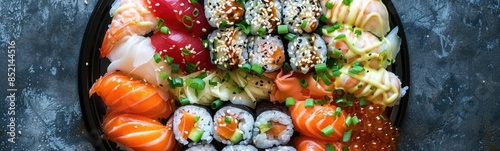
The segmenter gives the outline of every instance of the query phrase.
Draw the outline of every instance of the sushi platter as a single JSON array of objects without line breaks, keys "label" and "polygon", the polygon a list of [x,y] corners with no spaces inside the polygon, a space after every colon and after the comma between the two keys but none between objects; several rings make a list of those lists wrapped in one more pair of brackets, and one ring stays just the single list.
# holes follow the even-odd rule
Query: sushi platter
[{"label": "sushi platter", "polygon": [[168,0],[101,0],[97,4],[87,26],[81,48],[79,66],[79,95],[86,133],[89,141],[99,150],[281,150],[286,151],[305,150],[397,150],[397,142],[405,111],[410,74],[408,51],[404,29],[394,6],[390,0],[190,0],[172,1]]}]

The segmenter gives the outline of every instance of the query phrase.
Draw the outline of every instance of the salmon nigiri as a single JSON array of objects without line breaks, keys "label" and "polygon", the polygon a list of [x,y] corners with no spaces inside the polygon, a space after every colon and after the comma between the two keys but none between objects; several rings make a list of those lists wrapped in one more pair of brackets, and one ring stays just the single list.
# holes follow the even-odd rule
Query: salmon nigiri
[{"label": "salmon nigiri", "polygon": [[[277,101],[283,103],[287,97],[292,97],[298,100],[304,100],[308,98],[323,99],[327,96],[332,98],[332,92],[327,90],[334,90],[334,84],[327,85],[323,82],[322,78],[318,78],[316,81],[312,73],[306,74],[302,74],[295,72],[291,71],[287,73],[283,70],[281,70],[276,77],[275,81],[274,79],[275,84],[271,96],[270,94],[271,101]],[[301,84],[301,80],[303,80],[303,84]]]},{"label": "salmon nigiri", "polygon": [[333,105],[327,104],[320,105],[318,104],[314,104],[314,101],[308,99],[305,101],[297,101],[295,105],[289,107],[289,109],[294,126],[297,131],[304,135],[316,138],[332,140],[341,140],[346,129],[345,118],[345,112]]},{"label": "salmon nigiri", "polygon": [[129,77],[120,72],[113,72],[105,75],[96,81],[90,90],[90,95],[97,93],[102,99],[105,104],[114,112],[135,114],[152,118],[165,118],[172,114],[175,109],[175,105],[172,100],[168,100],[168,94],[156,88],[152,85]]},{"label": "salmon nigiri", "polygon": [[308,151],[315,150],[313,151],[324,150],[331,150],[342,151],[342,143],[341,143],[337,141],[327,141],[302,135],[298,137],[296,137],[293,141],[293,143],[297,151]]},{"label": "salmon nigiri", "polygon": [[121,114],[114,112],[110,112],[106,117],[103,123],[103,127],[105,134],[110,140],[120,144],[136,151],[144,150],[167,151],[173,150],[176,148],[176,144],[173,133],[172,128],[172,118],[167,122],[167,126],[162,125],[161,123],[156,120],[146,117],[137,115],[129,114]]}]

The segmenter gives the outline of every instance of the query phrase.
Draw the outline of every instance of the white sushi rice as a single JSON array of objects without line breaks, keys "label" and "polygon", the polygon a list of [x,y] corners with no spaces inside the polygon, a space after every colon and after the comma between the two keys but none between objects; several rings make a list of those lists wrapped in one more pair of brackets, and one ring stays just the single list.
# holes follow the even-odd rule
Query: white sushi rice
[{"label": "white sushi rice", "polygon": [[290,64],[293,70],[297,72],[305,74],[317,64],[325,63],[327,59],[327,48],[324,40],[316,33],[310,34],[301,34],[294,39],[294,40],[289,42],[287,51],[290,58]]},{"label": "white sushi rice", "polygon": [[231,146],[227,146],[222,149],[222,151],[258,151],[257,148],[253,147],[255,146],[249,145],[229,145]]},{"label": "white sushi rice", "polygon": [[269,148],[271,149],[267,149],[264,151],[297,151],[296,148],[295,148],[292,146],[276,146],[278,147]]},{"label": "white sushi rice", "polygon": [[[190,147],[195,145],[206,144],[210,143],[212,141],[213,137],[212,138],[213,130],[213,122],[209,112],[204,108],[198,106],[192,105],[188,105],[180,107],[174,112],[174,125],[173,125],[175,138],[178,142],[184,145],[188,145]],[[182,112],[186,112],[200,117],[195,127],[199,127],[198,128],[203,131],[203,133],[200,141],[198,142],[191,142],[186,139],[185,140],[182,136],[183,133],[190,133],[186,131],[182,133],[179,129],[179,125],[181,121],[183,115]]]},{"label": "white sushi rice", "polygon": [[251,35],[259,35],[259,28],[266,28],[266,34],[270,34],[276,31],[277,26],[281,24],[281,17],[282,5],[279,0],[248,0],[245,4],[246,9],[245,14],[245,18],[246,22],[250,25],[251,29]]},{"label": "white sushi rice", "polygon": [[[285,0],[283,6],[283,22],[288,28],[288,32],[296,33],[300,34],[304,32],[313,32],[319,25],[319,21],[318,21],[322,11],[320,3],[318,0]],[[301,25],[303,21],[307,22],[305,28],[302,28]]]},{"label": "white sushi rice", "polygon": [[[283,145],[287,144],[289,142],[294,131],[293,128],[294,128],[291,117],[288,115],[282,112],[274,110],[268,110],[270,111],[265,111],[260,114],[257,118],[254,124],[253,133],[253,142],[256,147],[261,148],[269,148],[274,146]],[[279,123],[287,126],[286,130],[282,132],[280,136],[276,137],[266,133],[261,133],[259,127],[260,125],[268,123],[270,121],[277,122]]]},{"label": "white sushi rice", "polygon": [[205,144],[203,145],[197,145],[189,148],[185,151],[217,151],[217,149],[211,144]]},{"label": "white sushi rice", "polygon": [[235,119],[239,122],[238,125],[238,129],[242,131],[243,133],[243,139],[238,143],[236,144],[240,144],[245,145],[250,143],[251,141],[254,119],[252,115],[247,111],[236,107],[230,106],[225,106],[218,110],[215,114],[213,119],[215,123],[214,130],[214,138],[218,141],[224,144],[229,144],[229,145],[233,144],[231,141],[220,137],[217,133],[216,130],[217,132],[218,125],[223,124],[221,125],[225,124],[225,121],[219,121],[218,118],[227,116],[238,117]]},{"label": "white sushi rice", "polygon": [[[247,39],[248,43],[249,63],[252,64],[257,64],[261,66],[265,72],[272,72],[277,70],[281,68],[283,64],[281,61],[286,59],[284,55],[284,50],[283,42],[279,36],[267,35],[263,37],[257,36],[253,36]],[[273,55],[278,52],[276,51],[280,51],[282,55],[277,60],[273,59]]]}]

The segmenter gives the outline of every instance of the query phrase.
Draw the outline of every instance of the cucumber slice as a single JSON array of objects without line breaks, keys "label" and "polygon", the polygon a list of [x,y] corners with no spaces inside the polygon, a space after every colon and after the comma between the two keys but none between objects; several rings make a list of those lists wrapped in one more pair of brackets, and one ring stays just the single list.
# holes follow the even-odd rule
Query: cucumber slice
[{"label": "cucumber slice", "polygon": [[188,137],[190,139],[194,142],[199,142],[201,140],[203,133],[203,131],[196,127],[192,129]]},{"label": "cucumber slice", "polygon": [[258,126],[261,133],[264,133],[268,131],[272,128],[272,124],[269,120],[266,124],[261,124],[263,125]]},{"label": "cucumber slice", "polygon": [[230,140],[233,144],[237,144],[239,142],[243,139],[243,132],[241,130],[237,129],[236,130],[230,138]]}]

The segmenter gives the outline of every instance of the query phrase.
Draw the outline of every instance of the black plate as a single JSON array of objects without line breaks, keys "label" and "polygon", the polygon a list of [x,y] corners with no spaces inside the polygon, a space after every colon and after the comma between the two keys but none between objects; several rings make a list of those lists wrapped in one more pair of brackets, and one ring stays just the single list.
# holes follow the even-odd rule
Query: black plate
[{"label": "black plate", "polygon": [[[97,4],[91,16],[86,29],[81,48],[79,64],[79,92],[81,109],[88,140],[95,146],[97,150],[118,150],[115,143],[107,140],[103,138],[103,132],[101,125],[105,113],[106,107],[102,100],[98,97],[89,97],[89,90],[94,82],[101,76],[104,75],[109,64],[109,60],[100,58],[99,48],[101,47],[102,41],[111,19],[109,13],[113,0],[100,0]],[[404,29],[394,6],[390,0],[382,0],[388,9],[391,24],[391,28],[398,26],[400,30],[398,34],[402,40],[401,49],[396,59],[396,63],[389,67],[388,69],[398,75],[401,80],[403,86],[409,86],[410,73],[408,51]],[[408,90],[406,95],[401,99],[399,105],[387,109],[387,115],[396,126],[401,128],[402,123],[408,99]]]}]

